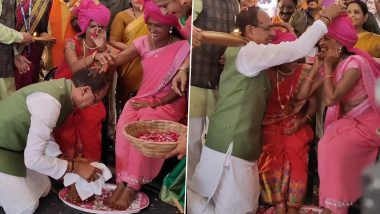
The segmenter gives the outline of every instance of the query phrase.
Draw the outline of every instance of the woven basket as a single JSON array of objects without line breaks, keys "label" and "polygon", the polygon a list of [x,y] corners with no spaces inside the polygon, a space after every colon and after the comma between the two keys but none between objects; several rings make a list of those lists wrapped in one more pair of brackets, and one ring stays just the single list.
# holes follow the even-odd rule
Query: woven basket
[{"label": "woven basket", "polygon": [[124,128],[124,134],[133,146],[145,156],[149,157],[160,158],[164,157],[178,145],[178,142],[157,142],[145,140],[140,139],[136,137],[139,134],[145,132],[166,132],[168,131],[177,133],[180,135],[179,139],[186,137],[187,127],[179,123],[170,121],[162,120],[154,120],[150,121],[139,121],[128,124]]}]

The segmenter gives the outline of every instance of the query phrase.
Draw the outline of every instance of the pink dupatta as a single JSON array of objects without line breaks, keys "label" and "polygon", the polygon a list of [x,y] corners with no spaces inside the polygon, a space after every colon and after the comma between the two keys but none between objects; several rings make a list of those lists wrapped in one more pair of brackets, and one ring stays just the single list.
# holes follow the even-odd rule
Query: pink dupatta
[{"label": "pink dupatta", "polygon": [[171,91],[170,82],[189,53],[190,47],[186,40],[182,40],[171,44],[167,46],[154,50],[149,50],[149,43],[148,36],[145,36],[135,40],[133,43],[138,50],[142,59],[141,63],[144,71],[143,78],[139,91],[134,99],[148,97],[153,96],[157,96],[162,97]]}]

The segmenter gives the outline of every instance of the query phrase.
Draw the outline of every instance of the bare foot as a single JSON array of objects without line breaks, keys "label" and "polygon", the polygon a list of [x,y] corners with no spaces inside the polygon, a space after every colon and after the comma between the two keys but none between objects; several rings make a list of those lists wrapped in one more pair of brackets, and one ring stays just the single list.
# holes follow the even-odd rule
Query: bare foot
[{"label": "bare foot", "polygon": [[106,197],[103,202],[104,204],[105,205],[111,207],[112,204],[116,202],[116,201],[120,196],[123,192],[125,188],[125,186],[123,182],[118,184],[116,189],[114,191],[110,197]]},{"label": "bare foot", "polygon": [[276,209],[276,213],[279,214],[286,214],[286,207],[284,203],[279,203],[275,205]]},{"label": "bare foot", "polygon": [[66,197],[67,197],[67,198],[71,203],[76,204],[80,203],[81,201],[80,197],[78,193],[74,184],[69,187],[69,191]]},{"label": "bare foot", "polygon": [[126,187],[123,192],[117,200],[117,201],[112,204],[111,203],[112,208],[116,209],[117,210],[124,210],[128,209],[131,204],[135,199],[137,194],[137,191],[129,187]]},{"label": "bare foot", "polygon": [[288,205],[288,209],[287,214],[298,214],[299,213],[299,209],[298,209],[294,207],[289,207]]},{"label": "bare foot", "polygon": [[330,214],[333,212],[328,209],[323,207],[323,210],[321,214]]}]

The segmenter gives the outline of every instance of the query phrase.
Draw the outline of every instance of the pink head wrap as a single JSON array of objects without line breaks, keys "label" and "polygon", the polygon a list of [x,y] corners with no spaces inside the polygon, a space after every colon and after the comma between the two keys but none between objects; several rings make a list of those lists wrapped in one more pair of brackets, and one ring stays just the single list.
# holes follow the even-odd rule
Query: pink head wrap
[{"label": "pink head wrap", "polygon": [[91,21],[95,21],[98,24],[103,26],[107,26],[109,22],[111,14],[111,12],[103,5],[97,0],[80,0],[80,2],[78,6],[73,8],[72,10],[72,14],[78,18],[78,24],[81,30],[81,34],[83,34],[87,29]]},{"label": "pink head wrap", "polygon": [[162,24],[171,26],[175,27],[179,30],[181,30],[181,27],[176,16],[172,15],[163,15],[159,7],[151,0],[145,0],[144,5],[144,19],[147,24],[148,19],[151,18],[156,21]]},{"label": "pink head wrap", "polygon": [[284,32],[280,30],[275,30],[276,36],[273,38],[271,43],[274,44],[278,44],[282,42],[295,41],[297,38],[297,36],[292,33],[285,31],[287,32]]}]

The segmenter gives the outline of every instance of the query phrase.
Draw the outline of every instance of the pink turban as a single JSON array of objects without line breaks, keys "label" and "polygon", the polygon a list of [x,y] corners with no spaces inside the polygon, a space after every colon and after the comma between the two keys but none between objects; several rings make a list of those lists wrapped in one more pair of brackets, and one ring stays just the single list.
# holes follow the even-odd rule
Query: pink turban
[{"label": "pink turban", "polygon": [[297,36],[292,33],[285,31],[287,32],[284,32],[280,30],[275,30],[276,36],[273,38],[271,43],[274,44],[278,44],[282,42],[288,42],[293,41],[297,39]]},{"label": "pink turban", "polygon": [[171,26],[175,27],[179,30],[181,30],[181,26],[179,24],[178,19],[176,16],[172,15],[163,15],[159,7],[151,0],[145,0],[144,5],[144,19],[147,24],[148,19],[151,18],[156,21],[162,24]]},{"label": "pink turban", "polygon": [[72,14],[78,18],[78,24],[82,32],[79,34],[83,34],[87,29],[91,21],[95,21],[98,24],[103,26],[107,26],[109,22],[111,14],[111,12],[103,5],[97,0],[80,0],[80,4],[76,7],[73,8],[72,13]]}]

